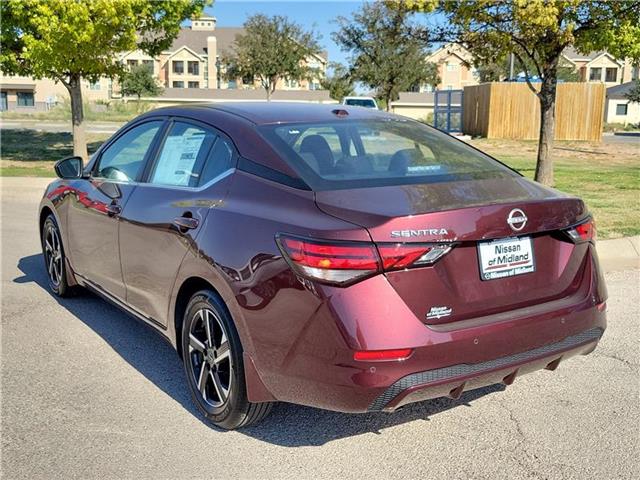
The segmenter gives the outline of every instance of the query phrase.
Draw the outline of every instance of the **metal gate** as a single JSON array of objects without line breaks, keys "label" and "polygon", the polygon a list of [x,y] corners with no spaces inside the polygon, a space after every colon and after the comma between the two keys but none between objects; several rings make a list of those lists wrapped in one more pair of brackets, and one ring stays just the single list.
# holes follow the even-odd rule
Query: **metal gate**
[{"label": "metal gate", "polygon": [[462,133],[462,108],[463,90],[436,90],[434,93],[434,126],[439,129],[448,133]]}]

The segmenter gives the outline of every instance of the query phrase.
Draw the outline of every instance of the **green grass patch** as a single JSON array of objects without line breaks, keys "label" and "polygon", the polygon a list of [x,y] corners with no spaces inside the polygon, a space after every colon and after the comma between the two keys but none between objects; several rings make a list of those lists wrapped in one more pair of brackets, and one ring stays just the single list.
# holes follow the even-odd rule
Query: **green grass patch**
[{"label": "green grass patch", "polygon": [[[640,209],[640,158],[630,158],[624,161],[601,158],[585,158],[567,159],[559,158],[555,164],[555,189],[583,198],[596,220],[599,238],[616,238],[626,236],[640,235],[640,217],[637,213]],[[529,178],[534,178],[536,159],[504,155],[498,155],[499,159]]]},{"label": "green grass patch", "polygon": [[[26,162],[35,161],[56,161],[62,158],[73,155],[73,139],[71,133],[65,132],[47,132],[31,130],[2,130],[0,136],[0,153],[2,160]],[[95,152],[99,147],[110,135],[106,134],[87,134],[89,154]]]},{"label": "green grass patch", "polygon": [[5,177],[55,177],[56,175],[53,168],[53,165],[47,167],[33,166],[23,167],[17,166],[19,167],[10,166],[8,167],[0,166],[0,176]]},{"label": "green grass patch", "polygon": [[[120,122],[126,122],[145,112],[157,107],[157,104],[143,101],[139,103],[135,101],[125,102],[115,100],[107,102],[102,102],[97,104],[89,103],[84,103],[84,115],[85,121]],[[6,111],[0,112],[0,119],[9,120],[23,120],[54,121],[71,120],[71,112],[70,103],[66,100],[47,111],[34,112],[14,111]]]}]

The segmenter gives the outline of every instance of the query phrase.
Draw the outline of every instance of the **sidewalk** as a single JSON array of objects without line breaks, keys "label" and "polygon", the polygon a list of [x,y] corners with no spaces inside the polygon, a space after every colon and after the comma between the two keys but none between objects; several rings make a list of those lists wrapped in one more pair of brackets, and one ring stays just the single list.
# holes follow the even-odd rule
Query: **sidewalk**
[{"label": "sidewalk", "polygon": [[627,269],[632,268],[640,268],[640,236],[634,236],[617,239],[605,240],[596,241],[597,249],[601,265],[606,272],[610,271]]}]

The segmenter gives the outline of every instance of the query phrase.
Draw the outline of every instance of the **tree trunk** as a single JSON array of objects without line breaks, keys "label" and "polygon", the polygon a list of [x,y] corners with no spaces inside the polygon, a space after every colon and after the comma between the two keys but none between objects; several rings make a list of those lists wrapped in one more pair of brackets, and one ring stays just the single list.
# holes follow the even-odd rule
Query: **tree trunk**
[{"label": "tree trunk", "polygon": [[74,155],[81,157],[86,164],[88,157],[86,139],[84,125],[84,118],[81,85],[81,79],[79,75],[73,75],[65,85],[70,95],[71,103],[73,146]]},{"label": "tree trunk", "polygon": [[540,104],[540,127],[537,162],[535,176],[535,180],[546,185],[553,186],[554,182],[554,176],[552,152],[554,138],[555,124],[556,89],[557,83],[557,62],[546,70],[540,92],[538,93]]}]

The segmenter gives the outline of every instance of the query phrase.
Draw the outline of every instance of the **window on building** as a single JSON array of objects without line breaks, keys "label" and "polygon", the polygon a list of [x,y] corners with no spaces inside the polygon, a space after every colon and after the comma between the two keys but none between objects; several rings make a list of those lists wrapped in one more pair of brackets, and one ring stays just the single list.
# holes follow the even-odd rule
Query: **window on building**
[{"label": "window on building", "polygon": [[196,88],[194,89],[200,88],[199,83],[198,81],[189,81],[188,84],[188,88]]},{"label": "window on building", "polygon": [[616,68],[606,68],[605,77],[605,81],[608,82],[616,82],[617,80],[617,75],[618,69]]},{"label": "window on building", "polygon": [[247,75],[242,78],[242,83],[245,85],[253,85],[254,83],[254,78],[251,76]]},{"label": "window on building", "polygon": [[187,64],[187,68],[188,74],[193,75],[199,75],[199,62],[197,61],[188,61]]},{"label": "window on building", "polygon": [[628,105],[626,104],[616,104],[616,115],[622,116],[626,116],[627,114]]},{"label": "window on building", "polygon": [[17,105],[23,107],[33,107],[34,105],[34,93],[32,92],[17,92]]},{"label": "window on building", "polygon": [[172,61],[172,72],[175,74],[184,74],[184,62],[182,61]]},{"label": "window on building", "polygon": [[601,81],[602,77],[602,68],[598,67],[596,68],[592,68],[590,69],[589,78],[590,81]]},{"label": "window on building", "polygon": [[228,89],[235,89],[237,88],[237,84],[236,80],[229,80],[228,83]]},{"label": "window on building", "polygon": [[455,71],[457,70],[457,66],[456,64],[447,62],[446,67],[447,71]]},{"label": "window on building", "polygon": [[101,89],[101,85],[99,81],[95,82],[89,82],[89,89],[92,90],[99,90]]},{"label": "window on building", "polygon": [[136,60],[129,59],[128,61],[127,59],[127,66],[130,68],[134,67],[138,65],[138,61]]},{"label": "window on building", "polygon": [[154,64],[153,60],[143,60],[142,63],[145,67],[147,67],[152,73],[154,69]]},{"label": "window on building", "polygon": [[173,81],[172,83],[172,87],[175,88],[184,88],[184,82],[182,81]]}]

